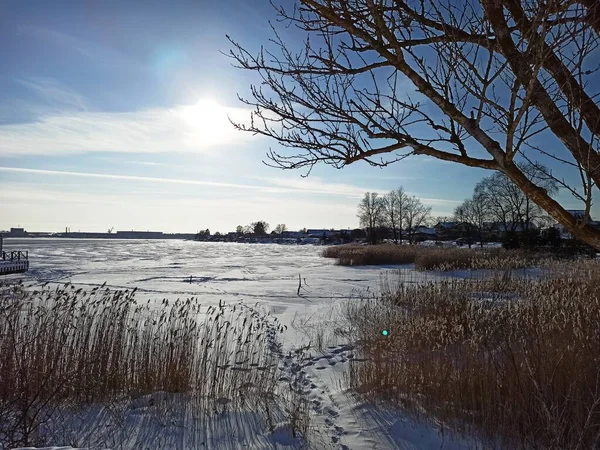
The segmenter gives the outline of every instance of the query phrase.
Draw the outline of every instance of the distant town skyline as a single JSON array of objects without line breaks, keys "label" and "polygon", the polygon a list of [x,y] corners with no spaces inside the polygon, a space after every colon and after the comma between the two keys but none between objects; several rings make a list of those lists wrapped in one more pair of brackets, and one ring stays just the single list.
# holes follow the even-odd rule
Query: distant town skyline
[{"label": "distant town skyline", "polygon": [[[245,97],[256,77],[234,68],[225,54],[230,48],[225,33],[256,50],[271,37],[268,21],[276,17],[269,3],[179,1],[176,8],[161,2],[50,3],[38,0],[29,2],[3,1],[0,23],[0,98],[0,230],[20,225],[31,231],[60,231],[67,227],[100,233],[110,228],[189,232],[207,229],[223,232],[255,220],[286,224],[289,229],[314,228],[356,228],[356,206],[366,191],[385,193],[400,186],[432,208],[432,216],[448,216],[461,201],[470,196],[475,183],[489,172],[424,157],[413,157],[382,169],[359,163],[340,170],[316,165],[307,179],[302,171],[281,171],[262,164],[269,149],[279,147],[276,142],[234,130],[228,119],[246,121],[250,112],[237,100],[237,93]],[[282,27],[283,37],[301,40],[303,36],[294,29]],[[559,194],[567,207],[579,208],[564,192]]]}]

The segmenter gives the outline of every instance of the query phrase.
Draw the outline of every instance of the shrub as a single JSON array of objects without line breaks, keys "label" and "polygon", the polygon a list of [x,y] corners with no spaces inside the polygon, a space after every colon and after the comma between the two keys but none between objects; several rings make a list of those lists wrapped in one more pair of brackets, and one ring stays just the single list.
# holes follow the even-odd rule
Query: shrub
[{"label": "shrub", "polygon": [[[349,304],[346,313],[355,339],[362,342],[359,355],[367,361],[351,365],[349,374],[350,386],[370,400],[387,402],[402,407],[416,415],[424,414],[460,433],[485,437],[494,445],[528,448],[594,448],[600,444],[600,346],[597,341],[600,331],[600,264],[589,260],[570,265],[554,264],[543,279],[496,278],[487,280],[447,280],[437,283],[397,284],[394,291],[385,292],[380,298]],[[383,327],[390,331],[385,338],[379,333]]]}]

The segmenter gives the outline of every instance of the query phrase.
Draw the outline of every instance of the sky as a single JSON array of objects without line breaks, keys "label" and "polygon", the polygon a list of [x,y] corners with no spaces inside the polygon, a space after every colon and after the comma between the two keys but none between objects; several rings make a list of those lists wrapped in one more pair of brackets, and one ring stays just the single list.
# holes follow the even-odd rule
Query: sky
[{"label": "sky", "polygon": [[358,162],[341,170],[317,165],[308,178],[300,171],[284,171],[268,167],[263,163],[270,148],[278,149],[276,141],[234,130],[227,117],[244,122],[250,112],[236,97],[248,95],[250,84],[258,81],[250,74],[234,67],[226,55],[231,47],[226,34],[255,51],[272,36],[268,22],[276,17],[268,1],[87,1],[4,1],[0,3],[0,205],[0,229],[21,226],[30,231],[61,231],[68,227],[73,231],[146,230],[169,232],[195,232],[202,229],[225,232],[262,219],[271,224],[285,223],[289,229],[312,228],[351,228],[358,227],[357,204],[366,191],[387,192],[400,186],[432,208],[433,216],[449,215],[464,198],[469,197],[476,182],[490,173],[426,157],[413,157],[382,169]]}]

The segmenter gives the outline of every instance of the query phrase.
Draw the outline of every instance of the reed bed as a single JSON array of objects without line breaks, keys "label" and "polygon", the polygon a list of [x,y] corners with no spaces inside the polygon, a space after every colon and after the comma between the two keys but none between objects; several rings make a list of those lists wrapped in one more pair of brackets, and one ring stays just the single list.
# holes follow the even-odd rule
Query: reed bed
[{"label": "reed bed", "polygon": [[391,244],[369,245],[362,245],[348,244],[329,247],[322,252],[324,257],[337,259],[337,264],[347,266],[376,265],[408,264],[414,263],[420,248],[410,245],[395,245]]},{"label": "reed bed", "polygon": [[391,244],[369,245],[356,245],[350,244],[330,247],[323,251],[324,257],[337,259],[337,264],[346,266],[414,264],[416,270],[434,270],[447,271],[461,269],[501,269],[505,270],[529,267],[543,261],[547,262],[551,256],[540,252],[535,253],[522,250],[488,249],[477,249],[434,247],[423,247],[415,245],[397,245]]},{"label": "reed bed", "polygon": [[[354,339],[360,342],[360,356],[366,360],[350,365],[349,385],[371,401],[391,403],[423,418],[429,418],[460,434],[480,437],[493,448],[562,449],[597,448],[600,443],[600,266],[595,260],[568,264],[555,264],[539,279],[525,278],[451,279],[413,284],[399,283],[378,298],[349,304],[346,313]],[[390,334],[384,337],[380,331],[385,328]]]},{"label": "reed bed", "polygon": [[241,304],[230,306],[210,306],[207,311],[195,298],[170,302],[166,299],[159,305],[135,302],[135,291],[113,291],[99,287],[88,291],[67,284],[53,289],[47,287],[36,290],[18,285],[0,289],[0,436],[0,449],[39,443],[41,425],[52,421],[56,412],[67,408],[76,409],[86,405],[125,402],[156,392],[192,397],[197,414],[217,412],[251,403],[254,408],[259,408],[265,398],[272,398],[277,380],[277,360],[273,351],[277,333],[284,331],[280,326],[267,323],[267,318],[252,308]]}]

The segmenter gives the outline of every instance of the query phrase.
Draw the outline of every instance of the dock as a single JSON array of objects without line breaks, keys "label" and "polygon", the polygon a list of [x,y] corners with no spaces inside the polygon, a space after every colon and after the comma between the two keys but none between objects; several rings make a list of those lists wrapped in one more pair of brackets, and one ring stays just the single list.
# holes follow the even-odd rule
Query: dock
[{"label": "dock", "polygon": [[5,275],[25,272],[29,270],[28,251],[3,251],[3,239],[0,235],[0,276]]}]

